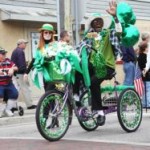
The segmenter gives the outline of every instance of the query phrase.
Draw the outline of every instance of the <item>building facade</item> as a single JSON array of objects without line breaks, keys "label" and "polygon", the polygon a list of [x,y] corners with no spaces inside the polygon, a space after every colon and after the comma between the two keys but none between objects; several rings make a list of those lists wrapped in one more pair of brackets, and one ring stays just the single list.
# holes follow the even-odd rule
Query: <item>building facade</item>
[{"label": "building facade", "polygon": [[0,46],[4,48],[8,51],[8,56],[10,56],[13,49],[16,47],[16,43],[18,39],[23,38],[28,40],[29,42],[25,51],[28,62],[32,58],[33,54],[38,42],[39,31],[38,30],[42,25],[44,23],[49,23],[53,24],[55,29],[57,29],[57,7],[56,0],[1,0],[0,3],[0,32],[1,30],[0,39]]},{"label": "building facade", "polygon": [[[107,14],[106,10],[109,6],[109,4],[110,0],[73,0],[76,1],[77,9],[74,9],[77,11],[73,14],[76,16],[76,15],[78,16],[76,22],[75,21],[76,26],[78,24],[77,30],[81,31],[82,33],[82,28],[81,24],[85,24],[84,23],[86,19],[90,14],[98,12],[99,13],[103,14]],[[136,24],[140,31],[140,33],[145,32],[150,32],[150,9],[149,11],[150,5],[150,0],[115,0],[118,2],[124,2],[128,3],[132,7],[137,19]],[[77,39],[78,41],[78,36]]]},{"label": "building facade", "polygon": [[[28,61],[30,61],[37,46],[39,33],[38,30],[43,23],[50,23],[54,25],[55,31],[59,26],[62,29],[66,29],[73,33],[73,38],[76,45],[80,40],[80,33],[82,33],[82,25],[86,17],[92,13],[99,12],[103,14],[106,13],[106,9],[110,5],[108,4],[110,0],[0,0],[0,32],[1,30],[0,39],[0,46],[4,47],[8,52],[9,57],[12,51],[16,46],[16,41],[21,38],[28,39],[29,43],[26,50],[26,56]],[[129,3],[132,7],[137,17],[136,27],[137,26],[141,32],[150,32],[150,15],[149,11],[150,5],[150,0],[116,0],[119,2],[123,1]],[[59,3],[59,21],[58,18],[58,1]]]}]

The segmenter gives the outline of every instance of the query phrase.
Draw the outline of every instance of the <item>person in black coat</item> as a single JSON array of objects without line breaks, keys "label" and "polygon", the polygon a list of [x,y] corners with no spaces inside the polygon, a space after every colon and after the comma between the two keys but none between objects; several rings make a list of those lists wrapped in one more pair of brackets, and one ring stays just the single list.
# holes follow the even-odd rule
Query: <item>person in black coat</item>
[{"label": "person in black coat", "polygon": [[[146,107],[150,108],[150,69],[149,69],[146,74],[142,74],[142,78],[144,82],[145,88],[145,92],[143,96],[142,104],[144,108]],[[147,42],[141,42],[139,45],[139,51],[138,64],[142,72],[143,72],[146,66],[147,60],[147,56],[148,46]],[[145,93],[146,95],[146,100],[145,97]]]}]

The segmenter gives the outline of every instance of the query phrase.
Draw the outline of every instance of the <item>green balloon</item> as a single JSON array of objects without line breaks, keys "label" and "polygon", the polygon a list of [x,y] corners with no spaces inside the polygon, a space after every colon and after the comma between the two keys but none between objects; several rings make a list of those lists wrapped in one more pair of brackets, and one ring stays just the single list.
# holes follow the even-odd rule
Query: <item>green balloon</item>
[{"label": "green balloon", "polygon": [[133,13],[131,18],[129,22],[130,24],[134,25],[136,22],[136,17],[134,13]]},{"label": "green balloon", "polygon": [[130,24],[134,24],[136,20],[136,18],[133,11],[131,6],[124,2],[120,2],[117,7],[117,14],[118,18],[121,23]]},{"label": "green balloon", "polygon": [[133,46],[138,42],[140,35],[139,30],[137,29],[138,28],[133,25],[128,25],[124,30],[122,34],[122,41],[121,41],[124,46],[128,47]]}]

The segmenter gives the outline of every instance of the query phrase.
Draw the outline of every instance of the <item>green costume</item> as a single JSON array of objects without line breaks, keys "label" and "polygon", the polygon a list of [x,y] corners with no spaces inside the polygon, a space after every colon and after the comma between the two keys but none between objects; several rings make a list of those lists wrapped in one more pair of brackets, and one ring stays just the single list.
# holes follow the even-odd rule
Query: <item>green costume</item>
[{"label": "green costume", "polygon": [[[73,48],[66,43],[62,42],[53,42],[44,46],[46,47],[42,50],[37,49],[35,56],[34,69],[34,77],[32,77],[34,82],[37,87],[41,87],[43,84],[41,83],[43,78],[44,78],[44,81],[49,82],[61,80],[61,81],[65,81],[69,83],[74,83],[75,79],[74,78],[74,74],[75,70],[81,72],[82,74],[82,71],[80,65],[79,66],[80,59],[76,52],[73,49]],[[69,71],[69,73],[67,70],[70,66],[71,68]],[[60,66],[62,60],[64,64]]]},{"label": "green costume", "polygon": [[110,30],[109,29],[105,30],[105,29],[99,33],[99,35],[101,38],[101,40],[98,40],[94,38],[92,39],[93,41],[93,49],[94,47],[97,51],[98,52],[92,51],[90,58],[90,61],[95,69],[96,76],[99,78],[102,78],[106,76],[106,66],[110,66],[108,67],[115,69],[115,57],[113,53],[111,42],[109,39],[110,34]]}]

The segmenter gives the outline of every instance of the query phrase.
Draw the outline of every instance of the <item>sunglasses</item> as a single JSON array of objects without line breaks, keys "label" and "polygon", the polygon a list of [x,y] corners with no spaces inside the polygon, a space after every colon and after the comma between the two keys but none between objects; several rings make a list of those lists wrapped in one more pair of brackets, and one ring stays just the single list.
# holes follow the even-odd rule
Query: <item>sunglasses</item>
[{"label": "sunglasses", "polygon": [[52,34],[52,32],[48,31],[44,31],[43,34]]}]

